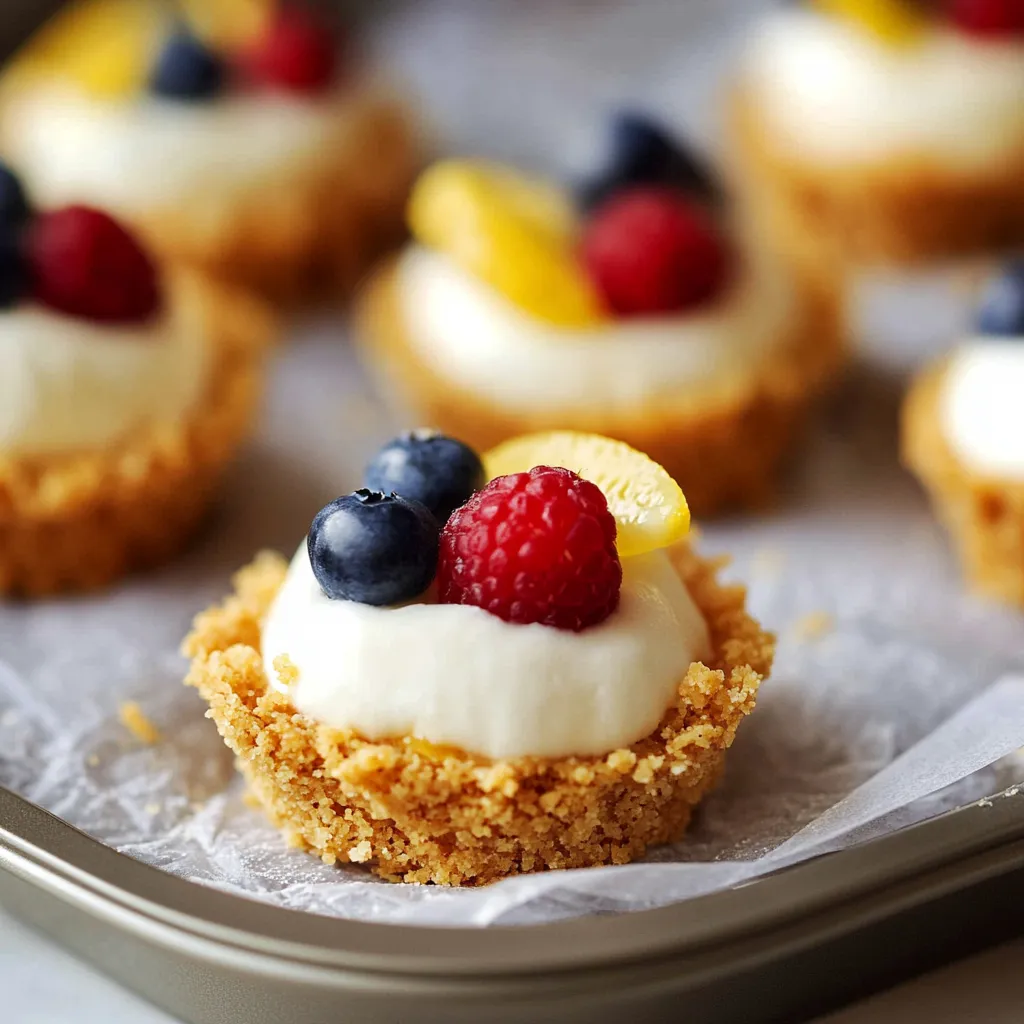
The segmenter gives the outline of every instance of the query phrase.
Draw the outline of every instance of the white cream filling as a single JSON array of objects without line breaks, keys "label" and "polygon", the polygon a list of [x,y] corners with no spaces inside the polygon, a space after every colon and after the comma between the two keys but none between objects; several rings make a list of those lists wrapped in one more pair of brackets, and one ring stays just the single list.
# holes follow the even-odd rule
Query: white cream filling
[{"label": "white cream filling", "polygon": [[949,445],[960,460],[976,472],[1016,481],[1024,481],[1024,338],[990,339],[981,338],[968,342],[953,355],[944,373],[941,402],[942,429]]},{"label": "white cream filling", "polygon": [[410,736],[496,759],[532,756],[604,755],[652,733],[671,704],[689,664],[706,656],[710,645],[703,617],[663,551],[624,560],[620,608],[604,622],[578,634],[540,625],[512,625],[476,607],[418,603],[387,609],[327,598],[317,584],[303,543],[263,624],[263,659],[272,682],[281,685],[272,662],[285,654],[299,671],[291,697],[298,710],[329,726],[355,730],[371,741]]},{"label": "white cream filling", "polygon": [[125,212],[204,199],[255,185],[293,162],[313,157],[332,133],[342,130],[340,108],[336,95],[316,100],[272,94],[233,94],[209,103],[177,102],[146,95],[125,103],[94,98],[64,84],[28,89],[10,100],[3,115],[2,134],[6,158],[26,178],[36,203],[49,206],[79,201]]},{"label": "white cream filling", "polygon": [[71,317],[33,305],[0,312],[0,456],[40,456],[102,447],[118,440],[143,423],[179,420],[199,399],[208,379],[210,344],[201,305],[194,302],[176,302],[173,292],[168,294],[165,312],[143,325],[108,325]]},{"label": "white cream filling", "polygon": [[806,10],[790,9],[769,16],[752,42],[742,69],[747,98],[755,104],[767,132],[782,140],[799,160],[841,164],[878,162],[903,156],[922,158],[960,171],[982,168],[1024,147],[1024,45],[1016,41],[977,41],[950,27],[938,26],[912,45],[894,46],[873,39],[870,33],[841,19]]},{"label": "white cream filling", "polygon": [[676,317],[611,321],[592,328],[569,330],[531,317],[440,253],[413,246],[402,256],[398,268],[398,293],[407,336],[418,357],[442,378],[509,409],[522,412],[607,410],[627,413],[642,410],[648,403],[672,401],[694,386],[746,379],[784,336],[793,319],[797,296],[783,266],[759,249],[744,253],[744,261],[727,293],[708,306]]}]

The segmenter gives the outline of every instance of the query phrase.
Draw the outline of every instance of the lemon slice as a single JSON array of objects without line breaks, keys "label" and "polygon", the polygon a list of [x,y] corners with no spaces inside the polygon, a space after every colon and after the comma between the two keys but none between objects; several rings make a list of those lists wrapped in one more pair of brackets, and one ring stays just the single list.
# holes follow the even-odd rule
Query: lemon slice
[{"label": "lemon slice", "polygon": [[814,6],[825,12],[854,23],[880,40],[893,45],[905,45],[917,41],[930,24],[926,14],[909,0],[814,0]]},{"label": "lemon slice", "polygon": [[548,183],[485,160],[444,160],[425,171],[414,187],[408,206],[409,227],[420,243],[446,254],[465,271],[486,282],[520,308],[541,320],[572,328],[599,323],[604,318],[594,286],[581,265],[576,252],[577,217],[566,192]]},{"label": "lemon slice", "polygon": [[690,514],[683,491],[665,469],[642,453],[624,443],[597,435],[568,431],[555,431],[521,436],[499,445],[484,456],[484,464],[489,478],[526,471],[538,465],[557,466],[572,470],[601,488],[617,521],[617,546],[620,556],[632,556],[670,546],[684,537],[689,532]]},{"label": "lemon slice", "polygon": [[209,44],[219,48],[233,49],[243,47],[257,39],[266,28],[276,7],[275,0],[179,0],[179,4],[190,27],[199,37]]},{"label": "lemon slice", "polygon": [[79,0],[68,6],[44,24],[15,57],[3,76],[8,81],[20,81],[24,78],[50,77],[67,79],[94,96],[110,99],[125,98],[143,89],[169,21],[167,8],[154,0]]}]

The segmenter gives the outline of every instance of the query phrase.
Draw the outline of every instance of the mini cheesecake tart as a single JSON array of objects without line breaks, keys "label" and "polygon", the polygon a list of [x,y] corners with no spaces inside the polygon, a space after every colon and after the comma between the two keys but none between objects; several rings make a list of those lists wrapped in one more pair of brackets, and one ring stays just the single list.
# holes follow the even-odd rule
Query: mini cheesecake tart
[{"label": "mini cheesecake tart", "polygon": [[952,354],[922,372],[910,390],[903,412],[902,443],[904,461],[926,487],[958,550],[969,584],[981,593],[1024,608],[1024,403],[1020,402],[1024,379],[1024,265],[1014,264],[995,280],[983,303],[976,336],[967,339]]},{"label": "mini cheesecake tart", "polygon": [[708,516],[731,506],[756,506],[771,498],[782,463],[800,436],[807,414],[843,361],[842,309],[833,281],[803,265],[776,259],[757,234],[736,232],[707,184],[640,176],[619,156],[603,179],[581,190],[575,207],[566,190],[481,161],[447,162],[429,169],[414,188],[409,215],[415,242],[371,280],[359,306],[357,342],[384,385],[420,418],[485,448],[524,432],[557,428],[607,434],[650,453],[679,480],[695,513]]},{"label": "mini cheesecake tart", "polygon": [[[391,89],[340,67],[335,36],[301,7],[260,0],[237,4],[185,4],[185,28],[169,21],[167,6],[152,0],[85,0],[50,22],[11,64],[0,93],[0,135],[7,157],[25,180],[35,201],[46,206],[80,201],[114,211],[132,223],[159,253],[288,301],[344,293],[377,255],[402,237],[402,206],[418,160],[411,120]],[[237,10],[233,19],[216,12]]]},{"label": "mini cheesecake tart", "polygon": [[37,214],[26,208],[14,176],[0,167],[0,240],[6,257],[0,272],[0,595],[40,596],[107,585],[130,571],[156,565],[178,552],[199,525],[224,467],[247,434],[262,384],[263,354],[273,330],[273,319],[258,301],[185,268],[160,270],[117,223],[98,211],[78,206]]},{"label": "mini cheesecake tart", "polygon": [[827,243],[833,255],[848,263],[917,264],[980,254],[1024,243],[1024,22],[1013,0],[988,3],[954,2],[930,16],[909,0],[818,0],[771,13],[755,34],[740,66],[731,100],[733,167],[739,185],[781,245],[799,250]]},{"label": "mini cheesecake tart", "polygon": [[[368,471],[367,482],[392,487],[390,494],[365,488],[322,509],[293,561],[266,553],[237,575],[233,596],[198,617],[183,649],[194,660],[186,682],[198,689],[257,801],[291,841],[331,861],[360,863],[391,880],[476,885],[524,872],[625,863],[682,835],[698,802],[716,782],[739,723],[750,712],[772,659],[773,639],[744,611],[744,589],[718,583],[715,564],[696,556],[685,537],[689,519],[681,492],[664,470],[627,446],[591,436],[565,433],[522,439],[472,466],[467,446],[435,432],[415,432],[394,442]],[[430,481],[451,483],[442,502]]]}]

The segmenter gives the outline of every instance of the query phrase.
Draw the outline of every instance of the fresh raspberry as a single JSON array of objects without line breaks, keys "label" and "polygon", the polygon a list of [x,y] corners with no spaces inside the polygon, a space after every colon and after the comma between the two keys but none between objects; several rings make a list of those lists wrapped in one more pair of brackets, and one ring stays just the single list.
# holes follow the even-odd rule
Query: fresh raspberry
[{"label": "fresh raspberry", "polygon": [[608,308],[618,316],[640,316],[680,312],[710,300],[724,285],[730,268],[729,253],[713,220],[700,206],[673,190],[657,187],[644,187],[622,191],[596,209],[585,229],[582,241],[582,257],[594,283]]},{"label": "fresh raspberry", "polygon": [[983,38],[997,38],[1017,36],[1024,34],[1024,0],[947,0],[948,18],[963,32]]},{"label": "fresh raspberry", "polygon": [[334,80],[337,68],[337,43],[331,28],[305,8],[297,6],[284,6],[274,17],[261,37],[243,56],[243,66],[255,81],[300,94],[317,94],[325,91]]},{"label": "fresh raspberry", "polygon": [[140,322],[149,318],[160,306],[160,294],[155,267],[133,237],[106,213],[83,206],[71,206],[38,215],[27,230],[26,247],[34,298],[48,306],[71,315],[102,322]]},{"label": "fresh raspberry", "polygon": [[511,623],[539,623],[577,632],[605,620],[618,605],[623,572],[615,546],[616,522],[599,487],[566,469],[543,466],[495,479],[452,514],[442,532],[438,572],[438,591],[440,603],[476,605]]}]

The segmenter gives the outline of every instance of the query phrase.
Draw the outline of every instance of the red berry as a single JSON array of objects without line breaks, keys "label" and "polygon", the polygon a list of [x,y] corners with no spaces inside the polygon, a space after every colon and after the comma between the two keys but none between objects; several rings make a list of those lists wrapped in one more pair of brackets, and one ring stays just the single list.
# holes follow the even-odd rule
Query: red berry
[{"label": "red berry", "polygon": [[314,94],[324,92],[333,82],[337,66],[337,43],[331,28],[309,11],[300,7],[285,6],[277,13],[262,36],[245,55],[244,63],[251,77],[256,81],[301,94]]},{"label": "red berry", "polygon": [[452,514],[442,532],[437,581],[440,603],[476,605],[511,623],[539,623],[577,632],[605,620],[618,605],[623,572],[615,546],[616,522],[599,487],[564,468],[537,467],[532,470],[495,479]]},{"label": "red berry", "polygon": [[699,205],[670,189],[647,187],[620,191],[596,210],[585,229],[582,241],[582,258],[608,309],[620,316],[656,315],[687,310],[709,300],[724,286],[730,267],[729,253],[713,220]]},{"label": "red berry", "polygon": [[1024,34],[1024,0],[947,0],[948,15],[951,21],[965,33],[985,38],[999,38]]},{"label": "red berry", "polygon": [[133,237],[106,213],[83,206],[71,206],[38,215],[27,229],[26,247],[34,297],[43,304],[68,314],[102,322],[142,322],[155,313],[161,303],[156,268]]}]

